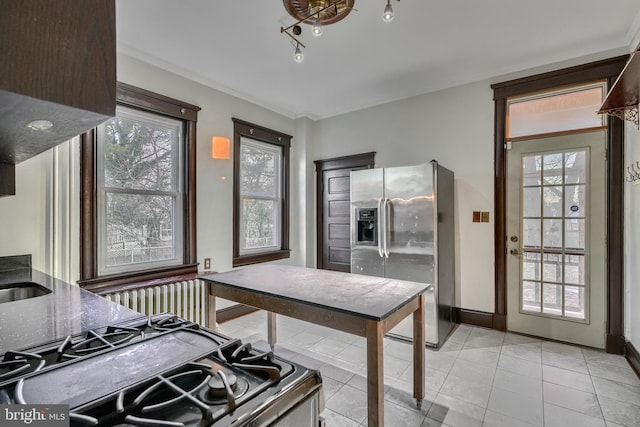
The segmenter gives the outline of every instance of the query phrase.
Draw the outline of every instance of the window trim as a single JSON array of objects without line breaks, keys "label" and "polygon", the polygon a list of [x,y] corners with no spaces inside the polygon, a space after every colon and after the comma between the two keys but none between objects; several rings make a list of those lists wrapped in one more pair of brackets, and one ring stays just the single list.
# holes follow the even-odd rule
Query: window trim
[{"label": "window trim", "polygon": [[100,276],[98,270],[97,236],[99,224],[97,220],[98,209],[97,202],[97,129],[94,128],[81,136],[80,171],[81,178],[80,189],[81,206],[80,227],[80,279],[78,283],[82,288],[103,293],[110,287],[186,274],[197,273],[196,232],[196,126],[199,107],[171,98],[123,83],[117,82],[116,103],[120,105],[162,115],[184,121],[184,145],[183,168],[184,172],[183,227],[183,263],[179,265],[166,266]]},{"label": "window trim", "polygon": [[[290,215],[289,209],[290,167],[290,148],[292,136],[270,129],[235,118],[231,118],[234,124],[234,170],[233,193],[233,253],[232,266],[235,267],[283,259],[290,257],[289,237]],[[282,179],[281,210],[280,249],[241,255],[240,250],[240,170],[240,144],[243,137],[282,147],[281,179]]]}]

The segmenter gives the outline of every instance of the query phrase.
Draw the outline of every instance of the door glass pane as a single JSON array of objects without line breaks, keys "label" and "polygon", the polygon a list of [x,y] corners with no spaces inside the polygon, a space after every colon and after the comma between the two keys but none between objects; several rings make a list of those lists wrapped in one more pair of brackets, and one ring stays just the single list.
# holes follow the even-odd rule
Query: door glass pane
[{"label": "door glass pane", "polygon": [[523,188],[523,216],[528,217],[541,217],[541,187],[534,187],[532,188]]},{"label": "door glass pane", "polygon": [[585,217],[587,214],[586,191],[586,185],[567,185],[565,188],[565,211],[564,215],[567,217]]},{"label": "door glass pane", "polygon": [[523,156],[522,165],[522,170],[523,182],[524,186],[541,185],[542,156],[538,155],[534,155],[532,156]]},{"label": "door glass pane", "polygon": [[585,285],[585,255],[565,255],[565,276],[564,281],[568,284],[572,284]]},{"label": "door glass pane", "polygon": [[541,219],[523,219],[523,246],[527,248],[537,248],[541,246]]},{"label": "door glass pane", "polygon": [[544,219],[543,222],[543,247],[546,249],[560,249],[562,246],[562,220],[556,219]]},{"label": "door glass pane", "polygon": [[[587,209],[589,152],[587,148],[565,152],[549,152],[523,157],[522,212],[522,248],[525,254],[522,258],[521,307],[522,311],[574,319],[586,319],[585,303],[588,283],[585,264],[588,238],[587,233]],[[541,169],[541,175],[534,172]]]},{"label": "door glass pane", "polygon": [[544,217],[562,217],[562,191],[563,187],[555,186],[551,186],[549,187],[544,187],[543,192],[544,207],[543,212]]},{"label": "door glass pane", "polygon": [[543,313],[551,314],[556,315],[562,315],[562,307],[563,303],[562,294],[562,285],[551,284],[547,283],[543,283]]},{"label": "door glass pane", "polygon": [[565,153],[565,184],[584,183],[586,178],[586,151],[582,150],[580,151],[569,152]]},{"label": "door glass pane", "polygon": [[596,113],[603,99],[604,89],[604,83],[597,83],[576,88],[567,88],[541,95],[537,95],[518,98],[509,101],[507,108],[507,138],[515,138],[525,136],[570,130],[598,127],[605,125],[605,117]]},{"label": "door glass pane", "polygon": [[565,315],[569,317],[581,319],[585,319],[585,291],[584,287],[572,286],[565,286]]},{"label": "door glass pane", "polygon": [[522,289],[522,309],[524,310],[540,312],[541,310],[541,301],[540,282],[524,281]]},{"label": "door glass pane", "polygon": [[562,184],[563,178],[563,153],[557,153],[555,154],[549,154],[543,156],[543,183],[548,185],[553,184]]},{"label": "door glass pane", "polygon": [[538,253],[529,252],[525,252],[523,256],[523,280],[541,280],[541,255]]},{"label": "door glass pane", "polygon": [[567,249],[578,250],[585,250],[585,244],[586,224],[584,219],[566,219],[565,222],[565,246]]},{"label": "door glass pane", "polygon": [[545,281],[556,282],[562,283],[562,272],[563,268],[562,261],[562,256],[555,254],[544,254],[543,274],[543,278]]}]

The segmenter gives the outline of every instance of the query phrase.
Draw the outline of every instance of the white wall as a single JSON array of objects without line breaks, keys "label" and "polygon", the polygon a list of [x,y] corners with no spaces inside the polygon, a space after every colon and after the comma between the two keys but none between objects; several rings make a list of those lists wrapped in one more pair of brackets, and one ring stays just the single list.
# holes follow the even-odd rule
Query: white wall
[{"label": "white wall", "polygon": [[46,185],[46,172],[51,157],[50,153],[46,152],[16,165],[16,196],[0,197],[0,256],[32,254],[32,266],[43,271],[46,267],[46,244],[47,240],[46,223],[47,202],[45,193]]},{"label": "white wall", "polygon": [[[625,183],[625,267],[625,291],[624,295],[625,305],[624,334],[627,340],[632,342],[636,349],[640,349],[640,310],[637,309],[640,305],[640,264],[637,257],[640,252],[640,180],[633,183]],[[640,132],[633,123],[625,122],[625,167],[640,160]]]},{"label": "white wall", "polygon": [[[366,109],[317,122],[313,147],[310,147],[310,160],[315,160],[372,151],[376,151],[376,167],[400,166],[424,163],[434,159],[455,173],[456,244],[456,306],[489,312],[494,310],[493,162],[493,94],[488,81],[475,83]],[[472,223],[473,210],[490,211],[491,223]]]}]

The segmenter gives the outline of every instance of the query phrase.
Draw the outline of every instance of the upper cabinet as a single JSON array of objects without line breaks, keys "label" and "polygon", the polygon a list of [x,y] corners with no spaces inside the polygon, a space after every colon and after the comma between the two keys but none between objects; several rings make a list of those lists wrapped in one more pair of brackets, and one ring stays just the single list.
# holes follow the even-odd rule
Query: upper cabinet
[{"label": "upper cabinet", "polygon": [[115,114],[116,70],[115,0],[0,0],[0,50],[2,57],[0,64],[0,177],[0,194],[12,194],[13,183],[7,178],[13,165],[23,161],[96,126]]},{"label": "upper cabinet", "polygon": [[598,113],[604,113],[615,116],[621,119],[632,121],[637,125],[639,124],[638,107],[640,96],[640,45],[631,56],[620,75],[613,85],[606,97]]}]

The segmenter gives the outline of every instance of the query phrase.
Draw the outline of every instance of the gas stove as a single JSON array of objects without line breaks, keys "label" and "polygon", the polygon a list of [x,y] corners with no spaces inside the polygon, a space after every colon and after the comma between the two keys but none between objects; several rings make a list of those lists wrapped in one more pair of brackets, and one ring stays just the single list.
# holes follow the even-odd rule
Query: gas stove
[{"label": "gas stove", "polygon": [[89,331],[78,337],[68,337],[62,342],[25,351],[8,351],[0,361],[0,404],[69,405],[71,425],[138,426],[160,425],[173,426],[252,426],[307,423],[311,426],[318,425],[318,414],[322,407],[321,378],[319,373],[278,357],[270,351],[261,351],[238,339],[233,339],[172,315],[164,314]]}]

